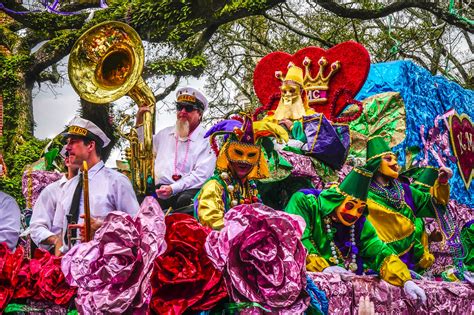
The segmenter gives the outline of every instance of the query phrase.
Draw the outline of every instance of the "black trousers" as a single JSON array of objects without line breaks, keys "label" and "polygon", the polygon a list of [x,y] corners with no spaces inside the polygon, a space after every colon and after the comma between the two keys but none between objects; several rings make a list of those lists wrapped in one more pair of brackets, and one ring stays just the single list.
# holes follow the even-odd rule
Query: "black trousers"
[{"label": "black trousers", "polygon": [[[165,213],[170,207],[173,209],[171,213],[184,213],[194,215],[193,199],[199,190],[200,189],[190,189],[181,192],[175,195],[174,195],[167,199],[163,199],[157,198],[158,202]],[[159,186],[156,187],[159,188]]]}]

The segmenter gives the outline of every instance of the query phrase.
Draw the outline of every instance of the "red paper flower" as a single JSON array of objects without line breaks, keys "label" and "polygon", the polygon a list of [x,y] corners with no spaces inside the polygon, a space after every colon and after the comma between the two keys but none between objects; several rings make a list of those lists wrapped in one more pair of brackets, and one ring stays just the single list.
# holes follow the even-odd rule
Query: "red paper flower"
[{"label": "red paper flower", "polygon": [[204,247],[207,236],[211,230],[201,225],[191,216],[184,214],[175,214],[165,217],[167,248],[166,252],[155,260],[153,273],[151,279],[153,294],[151,305],[151,309],[158,314],[181,314],[188,309],[195,311],[212,309],[222,298],[227,296],[222,274],[214,268],[205,251]]},{"label": "red paper flower", "polygon": [[78,288],[70,287],[65,280],[64,274],[61,269],[61,258],[53,256],[49,252],[39,249],[35,253],[35,257],[29,262],[33,269],[37,268],[38,266],[37,262],[39,262],[40,269],[36,285],[40,298],[47,300],[59,305],[67,304],[75,294],[77,289]]},{"label": "red paper flower", "polygon": [[14,293],[14,289],[18,281],[18,273],[20,269],[22,260],[24,255],[24,251],[23,247],[19,246],[13,254],[10,250],[8,246],[4,242],[0,244],[0,313],[2,313],[7,304],[8,304]]},{"label": "red paper flower", "polygon": [[37,281],[41,268],[41,264],[35,260],[33,264],[30,264],[31,261],[27,258],[23,258],[20,269],[18,275],[18,282],[16,286],[13,298],[17,299],[30,298],[38,298],[37,293],[36,281]]}]

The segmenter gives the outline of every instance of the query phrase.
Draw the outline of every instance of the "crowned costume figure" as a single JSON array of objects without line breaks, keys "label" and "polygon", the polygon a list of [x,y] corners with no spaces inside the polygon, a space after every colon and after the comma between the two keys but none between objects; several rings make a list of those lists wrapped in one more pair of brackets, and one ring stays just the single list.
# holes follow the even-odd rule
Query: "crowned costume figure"
[{"label": "crowned costume figure", "polygon": [[[195,198],[195,213],[201,223],[219,231],[224,225],[223,219],[225,213],[231,208],[240,204],[249,204],[261,201],[259,196],[255,180],[268,177],[269,172],[267,163],[264,156],[262,142],[273,136],[280,141],[288,141],[288,134],[283,128],[276,124],[269,122],[252,122],[251,117],[245,116],[243,123],[237,120],[225,120],[218,123],[207,132],[205,137],[209,137],[213,147],[218,155],[215,173],[203,186]],[[227,139],[218,153],[214,139],[218,135],[227,135]]]},{"label": "crowned costume figure", "polygon": [[277,108],[273,111],[269,111],[263,120],[279,124],[286,127],[290,132],[291,139],[292,138],[306,143],[306,137],[303,130],[302,120],[304,116],[308,116],[316,113],[308,106],[303,85],[303,69],[297,66],[290,64],[285,77],[283,78],[281,72],[277,72],[276,75],[282,82],[280,88],[281,96]]},{"label": "crowned costume figure", "polygon": [[[423,224],[418,218],[427,217],[436,218],[436,207],[445,210],[449,199],[449,186],[448,181],[453,172],[447,168],[441,168],[438,176],[430,188],[418,180],[411,186],[398,180],[398,165],[397,158],[381,135],[369,138],[367,145],[367,160],[365,168],[375,172],[370,184],[367,203],[368,209],[368,219],[375,228],[380,239],[396,252],[405,263],[412,269],[427,269],[434,263],[434,256],[423,246],[426,242]],[[422,190],[416,188],[416,184],[420,189],[420,182]]]}]

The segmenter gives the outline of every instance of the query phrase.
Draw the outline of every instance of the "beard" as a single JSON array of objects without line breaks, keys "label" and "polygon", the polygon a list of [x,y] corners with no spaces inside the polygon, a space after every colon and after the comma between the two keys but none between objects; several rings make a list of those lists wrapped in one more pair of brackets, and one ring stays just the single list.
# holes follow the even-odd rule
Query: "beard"
[{"label": "beard", "polygon": [[182,138],[186,138],[189,136],[190,128],[189,121],[184,119],[178,119],[176,125],[176,131],[179,137]]},{"label": "beard", "polygon": [[277,108],[274,113],[274,118],[278,120],[285,119],[296,120],[302,118],[306,113],[306,112],[302,98],[298,95],[296,99],[284,97],[281,98]]}]

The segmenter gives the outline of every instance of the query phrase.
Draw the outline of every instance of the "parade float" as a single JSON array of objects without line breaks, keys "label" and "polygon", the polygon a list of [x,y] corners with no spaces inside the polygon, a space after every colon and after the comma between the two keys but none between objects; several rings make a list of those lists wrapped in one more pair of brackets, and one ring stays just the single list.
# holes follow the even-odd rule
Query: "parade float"
[{"label": "parade float", "polygon": [[[146,197],[136,218],[118,212],[110,213],[91,241],[77,245],[62,257],[55,257],[42,248],[32,251],[28,233],[29,210],[44,187],[59,178],[58,173],[46,170],[53,160],[46,155],[44,162],[26,169],[22,188],[29,207],[24,210],[22,242],[13,253],[4,244],[0,248],[0,311],[6,313],[39,313],[62,314],[78,312],[82,314],[209,314],[215,313],[270,314],[353,314],[358,312],[360,297],[367,297],[373,302],[377,313],[427,314],[432,313],[468,314],[473,313],[472,246],[474,207],[472,183],[474,150],[472,125],[474,93],[442,77],[436,76],[410,62],[402,61],[371,65],[369,55],[362,45],[347,41],[327,50],[315,47],[304,48],[292,55],[284,52],[275,52],[263,58],[255,69],[254,88],[262,106],[252,115],[255,120],[283,123],[291,137],[286,145],[274,145],[265,152],[271,176],[258,184],[264,204],[268,201],[272,208],[258,203],[244,202],[225,211],[223,228],[219,232],[202,225],[193,217],[181,214],[164,215],[155,200]],[[410,275],[426,294],[426,303],[414,302],[401,288],[384,281],[362,266],[362,275],[307,272],[306,250],[301,241],[306,225],[302,218],[282,211],[292,194],[303,188],[320,190],[341,182],[353,168],[365,164],[367,141],[375,136],[385,137],[406,171],[407,183],[430,187],[430,182],[422,180],[420,172],[407,172],[415,167],[450,167],[455,175],[450,179],[451,195],[445,211],[423,222],[430,251],[434,254],[434,263],[427,269]],[[335,262],[352,259],[354,252],[332,254]]]}]

